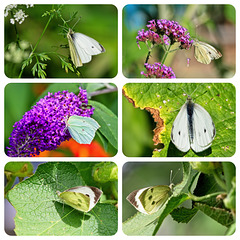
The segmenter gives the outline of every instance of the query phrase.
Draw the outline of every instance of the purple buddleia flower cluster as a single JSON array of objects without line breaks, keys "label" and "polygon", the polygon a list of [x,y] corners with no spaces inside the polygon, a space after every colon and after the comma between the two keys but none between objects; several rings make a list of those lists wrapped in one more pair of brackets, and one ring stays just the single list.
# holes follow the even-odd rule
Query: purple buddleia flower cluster
[{"label": "purple buddleia flower cluster", "polygon": [[147,71],[147,73],[141,72],[141,74],[145,76],[147,78],[176,78],[175,74],[172,69],[171,67],[167,67],[166,65],[156,62],[157,63],[151,64],[145,63],[145,67]]},{"label": "purple buddleia flower cluster", "polygon": [[71,92],[65,91],[53,93],[49,93],[43,98],[38,101],[31,109],[23,115],[22,119],[14,124],[14,129],[9,139],[9,143],[10,147],[8,149],[7,155],[11,157],[31,157],[37,155],[41,152],[47,150],[54,150],[64,141],[69,140],[71,137],[69,133],[66,129],[66,122],[69,116],[75,115],[87,117],[91,117],[93,113],[94,108],[88,104],[87,94],[86,90],[79,88],[80,91],[78,96]]},{"label": "purple buddleia flower cluster", "polygon": [[193,40],[190,40],[190,34],[189,34],[187,29],[183,27],[175,21],[172,21],[164,19],[160,19],[154,20],[154,19],[149,21],[149,24],[146,25],[148,29],[148,30],[145,31],[144,29],[138,32],[137,41],[138,46],[140,41],[144,42],[149,41],[153,43],[151,44],[163,44],[163,41],[168,46],[170,41],[170,46],[176,42],[180,42],[180,48],[189,50],[188,49],[192,46]]}]

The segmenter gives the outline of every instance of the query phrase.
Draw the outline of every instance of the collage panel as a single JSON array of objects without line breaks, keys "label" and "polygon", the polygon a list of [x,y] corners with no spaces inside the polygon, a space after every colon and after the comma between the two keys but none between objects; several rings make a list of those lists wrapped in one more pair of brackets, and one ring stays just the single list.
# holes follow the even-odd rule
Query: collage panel
[{"label": "collage panel", "polygon": [[5,7],[4,14],[5,39],[4,40],[4,69],[5,75],[9,78],[108,78],[112,78],[117,75],[118,53],[117,54],[118,44],[118,21],[117,8],[111,4],[33,4],[21,5],[11,4]]},{"label": "collage panel", "polygon": [[230,83],[126,83],[123,88],[123,135],[122,139],[123,143],[123,152],[125,156],[130,157],[229,157],[233,156],[236,150],[236,88]]},{"label": "collage panel", "polygon": [[129,4],[124,7],[123,12],[123,73],[125,77],[130,78],[230,78],[235,75],[236,67],[236,11],[233,5],[225,4],[171,4],[167,5],[163,4]]},{"label": "collage panel", "polygon": [[118,169],[116,164],[112,162],[47,162],[8,162],[5,166],[4,170],[6,182],[5,187],[5,231],[8,235],[29,236],[103,236],[115,235],[118,228],[118,211],[117,207],[118,191]]},{"label": "collage panel", "polygon": [[8,157],[112,157],[117,153],[118,145],[118,95],[116,85],[111,83],[11,83],[5,86],[5,152]]},{"label": "collage panel", "polygon": [[123,186],[122,190],[123,220],[123,233],[130,236],[174,235],[197,235],[213,236],[231,235],[235,232],[236,208],[236,172],[235,165],[231,162],[150,162],[135,162],[126,162],[123,167]]}]

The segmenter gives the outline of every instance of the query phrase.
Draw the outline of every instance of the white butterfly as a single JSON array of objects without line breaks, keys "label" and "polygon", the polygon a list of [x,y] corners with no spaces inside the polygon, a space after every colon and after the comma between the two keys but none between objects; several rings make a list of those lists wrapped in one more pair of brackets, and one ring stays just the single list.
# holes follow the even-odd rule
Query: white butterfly
[{"label": "white butterfly", "polygon": [[187,152],[190,148],[197,153],[205,150],[210,147],[213,140],[216,134],[215,126],[211,117],[209,113],[200,105],[193,102],[191,97],[189,95],[187,100],[180,110],[173,124],[171,134],[171,140],[178,149],[183,152]]},{"label": "white butterfly", "polygon": [[194,49],[194,55],[197,61],[204,64],[210,64],[211,60],[217,59],[221,57],[222,55],[219,51],[212,46],[204,42],[198,41],[200,40],[195,40],[193,44],[195,48]]},{"label": "white butterfly", "polygon": [[72,61],[76,67],[79,67],[83,65],[83,63],[87,63],[91,61],[92,57],[92,55],[96,55],[105,52],[105,50],[103,46],[98,42],[92,38],[85,35],[81,33],[74,33],[70,28],[67,36],[69,44],[70,53]]}]

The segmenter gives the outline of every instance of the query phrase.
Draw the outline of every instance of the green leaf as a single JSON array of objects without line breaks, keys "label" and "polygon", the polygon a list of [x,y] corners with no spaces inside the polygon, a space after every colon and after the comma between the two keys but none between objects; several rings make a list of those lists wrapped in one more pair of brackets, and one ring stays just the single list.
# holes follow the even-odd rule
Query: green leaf
[{"label": "green leaf", "polygon": [[118,129],[118,119],[116,115],[110,110],[102,104],[98,102],[90,100],[89,103],[91,105],[95,108],[94,113],[92,117],[98,122],[101,127],[100,126],[99,130],[114,148],[117,149],[118,141],[117,143]]},{"label": "green leaf", "polygon": [[179,223],[187,223],[194,217],[198,210],[197,208],[193,208],[191,209],[183,207],[182,207],[174,209],[174,210],[170,213],[173,219]]},{"label": "green leaf", "polygon": [[[124,94],[130,102],[133,102],[134,106],[151,112],[156,123],[155,134],[153,138],[155,146],[160,143],[164,144],[163,149],[156,149],[153,153],[154,157],[178,156],[195,157],[199,156],[220,157],[230,157],[235,153],[236,145],[235,139],[236,133],[236,110],[235,87],[229,83],[208,83],[204,84],[188,83],[179,84],[173,83],[130,83],[123,86]],[[194,101],[204,107],[208,111],[212,118],[216,128],[216,136],[212,143],[211,147],[204,152],[196,154],[191,150],[186,153],[183,153],[174,146],[171,141],[171,130],[173,122],[177,115],[178,111],[185,102],[187,97],[185,93],[190,94]]]},{"label": "green leaf", "polygon": [[194,206],[203,212],[207,215],[221,224],[227,227],[230,227],[234,222],[233,216],[231,213],[231,212],[221,208],[212,207],[208,205],[200,203],[195,203]]},{"label": "green leaf", "polygon": [[67,205],[62,204],[56,193],[57,190],[62,192],[67,189],[75,186],[88,185],[87,178],[83,179],[81,173],[74,164],[66,162],[51,162],[49,163],[41,164],[33,176],[16,185],[13,189],[9,191],[7,197],[16,210],[15,223],[15,231],[17,235],[56,235],[60,236],[79,235],[112,235],[116,233],[117,229],[117,211],[114,205],[98,203],[90,212],[86,213],[78,211]]}]

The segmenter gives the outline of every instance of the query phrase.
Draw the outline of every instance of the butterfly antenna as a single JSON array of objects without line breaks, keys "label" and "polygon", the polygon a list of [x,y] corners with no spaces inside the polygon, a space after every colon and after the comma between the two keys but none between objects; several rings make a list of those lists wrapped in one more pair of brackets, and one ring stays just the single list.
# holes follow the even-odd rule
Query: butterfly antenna
[{"label": "butterfly antenna", "polygon": [[172,178],[172,173],[173,171],[171,169],[170,174],[170,184],[171,184],[173,179]]},{"label": "butterfly antenna", "polygon": [[80,21],[81,17],[79,17],[75,24],[72,26],[72,28],[73,30],[79,21]]},{"label": "butterfly antenna", "polygon": [[170,176],[170,183],[173,183],[173,181],[181,169],[179,167],[178,169],[172,178],[172,171],[171,169]]},{"label": "butterfly antenna", "polygon": [[[166,89],[170,91],[178,98],[181,99],[182,102],[182,98],[179,97],[179,95],[177,95],[174,91],[169,88]],[[184,91],[183,88],[182,90]]]}]

